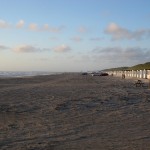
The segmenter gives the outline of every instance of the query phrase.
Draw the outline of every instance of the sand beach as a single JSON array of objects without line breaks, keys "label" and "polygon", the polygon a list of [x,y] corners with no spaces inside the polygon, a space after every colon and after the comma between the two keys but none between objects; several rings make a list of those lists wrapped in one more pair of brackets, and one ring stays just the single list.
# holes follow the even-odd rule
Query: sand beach
[{"label": "sand beach", "polygon": [[131,78],[121,79],[121,77],[107,76],[86,76],[76,73],[64,73],[65,74],[39,76],[22,78],[14,78],[0,79],[0,149],[3,150],[150,150],[150,92],[147,79],[143,80],[145,87],[136,87],[134,84],[136,79]]}]

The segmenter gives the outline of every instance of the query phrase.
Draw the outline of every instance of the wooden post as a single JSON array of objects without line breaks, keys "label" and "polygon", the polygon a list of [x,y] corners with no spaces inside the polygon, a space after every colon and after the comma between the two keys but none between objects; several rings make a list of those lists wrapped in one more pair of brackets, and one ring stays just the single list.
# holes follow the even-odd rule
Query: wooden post
[{"label": "wooden post", "polygon": [[148,86],[149,90],[150,88],[150,74],[148,74],[147,77],[149,81]]}]

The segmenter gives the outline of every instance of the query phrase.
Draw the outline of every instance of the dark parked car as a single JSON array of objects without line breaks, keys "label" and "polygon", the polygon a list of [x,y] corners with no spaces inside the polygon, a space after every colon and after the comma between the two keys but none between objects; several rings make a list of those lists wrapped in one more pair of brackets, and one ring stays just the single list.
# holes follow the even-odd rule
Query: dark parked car
[{"label": "dark parked car", "polygon": [[88,75],[88,73],[87,72],[83,72],[82,75]]},{"label": "dark parked car", "polygon": [[101,73],[101,76],[108,76],[110,74],[106,73]]},{"label": "dark parked car", "polygon": [[99,72],[95,72],[90,75],[94,76],[108,76],[108,73]]}]

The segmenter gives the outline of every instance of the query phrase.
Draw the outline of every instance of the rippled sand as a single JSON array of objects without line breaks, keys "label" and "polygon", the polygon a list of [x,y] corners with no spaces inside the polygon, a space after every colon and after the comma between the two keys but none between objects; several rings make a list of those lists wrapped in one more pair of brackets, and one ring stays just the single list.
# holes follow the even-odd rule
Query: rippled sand
[{"label": "rippled sand", "polygon": [[133,79],[128,79],[122,80],[121,78],[109,76],[101,77],[83,76],[79,74],[64,74],[60,75],[42,76],[37,77],[6,79],[0,79],[0,149],[3,150],[146,150],[150,149],[150,90],[147,86],[147,82],[145,87],[135,87]]}]

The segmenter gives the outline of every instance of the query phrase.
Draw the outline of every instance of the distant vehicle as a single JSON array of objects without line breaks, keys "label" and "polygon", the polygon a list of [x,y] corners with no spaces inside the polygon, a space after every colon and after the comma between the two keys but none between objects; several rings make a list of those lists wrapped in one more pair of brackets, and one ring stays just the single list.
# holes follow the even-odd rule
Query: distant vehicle
[{"label": "distant vehicle", "polygon": [[88,73],[87,72],[83,72],[82,75],[88,75]]},{"label": "distant vehicle", "polygon": [[90,74],[93,76],[108,76],[108,73],[100,72],[94,72]]},{"label": "distant vehicle", "polygon": [[110,74],[106,73],[101,73],[101,76],[108,76]]},{"label": "distant vehicle", "polygon": [[94,72],[90,74],[93,76],[100,76],[102,74],[98,72]]}]

